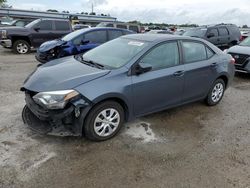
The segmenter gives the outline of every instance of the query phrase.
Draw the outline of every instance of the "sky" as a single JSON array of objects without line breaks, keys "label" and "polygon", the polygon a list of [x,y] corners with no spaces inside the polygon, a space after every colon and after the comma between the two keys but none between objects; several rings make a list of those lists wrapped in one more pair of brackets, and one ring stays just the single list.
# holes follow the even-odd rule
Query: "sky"
[{"label": "sky", "polygon": [[177,0],[106,0],[41,0],[37,1],[33,0],[8,0],[8,4],[13,6],[13,8],[39,10],[41,11],[49,9],[55,9],[59,11],[67,10],[73,13],[80,12],[91,12],[91,4],[94,3],[94,12],[101,14],[101,13],[108,14],[116,18],[120,21],[128,21],[137,20],[146,23],[152,22],[156,23],[189,24],[193,23],[201,25],[221,23],[233,23],[241,26],[244,24],[250,25],[250,0]]}]

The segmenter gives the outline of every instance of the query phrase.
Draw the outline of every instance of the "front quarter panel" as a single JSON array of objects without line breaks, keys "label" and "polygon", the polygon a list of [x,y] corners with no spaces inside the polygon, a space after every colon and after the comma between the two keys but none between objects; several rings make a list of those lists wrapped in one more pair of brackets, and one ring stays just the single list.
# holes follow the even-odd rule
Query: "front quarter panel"
[{"label": "front quarter panel", "polygon": [[133,115],[132,113],[132,109],[131,82],[131,78],[128,74],[128,70],[125,66],[119,69],[113,70],[112,69],[111,73],[105,76],[100,78],[81,85],[75,88],[75,90],[76,90],[93,103],[94,105],[102,101],[110,99],[114,99],[114,98],[122,100],[126,105],[128,112],[128,119],[131,119]]}]

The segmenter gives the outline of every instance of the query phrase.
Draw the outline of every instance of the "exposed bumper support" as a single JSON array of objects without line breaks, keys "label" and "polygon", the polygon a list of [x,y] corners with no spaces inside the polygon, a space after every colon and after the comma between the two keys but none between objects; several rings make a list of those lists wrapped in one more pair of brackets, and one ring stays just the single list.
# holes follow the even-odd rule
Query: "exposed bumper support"
[{"label": "exposed bumper support", "polygon": [[11,48],[12,46],[12,41],[9,39],[2,39],[1,41],[0,39],[0,43],[3,47],[7,48]]}]

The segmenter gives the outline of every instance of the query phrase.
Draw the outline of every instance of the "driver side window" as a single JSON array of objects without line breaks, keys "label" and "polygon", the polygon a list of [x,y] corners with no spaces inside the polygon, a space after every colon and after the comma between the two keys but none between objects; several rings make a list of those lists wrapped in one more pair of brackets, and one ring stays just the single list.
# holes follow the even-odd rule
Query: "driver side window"
[{"label": "driver side window", "polygon": [[161,69],[178,65],[179,63],[179,51],[177,42],[169,42],[160,45],[156,47],[152,50],[146,55],[145,55],[141,61],[143,63],[149,64],[151,65],[153,70]]}]

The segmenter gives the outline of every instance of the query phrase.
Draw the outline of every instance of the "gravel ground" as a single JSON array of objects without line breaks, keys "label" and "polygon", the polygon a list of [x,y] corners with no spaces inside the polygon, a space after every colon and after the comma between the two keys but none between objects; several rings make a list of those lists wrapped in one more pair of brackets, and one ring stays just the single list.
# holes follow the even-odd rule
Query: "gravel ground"
[{"label": "gravel ground", "polygon": [[250,76],[244,75],[237,75],[231,88],[228,89],[222,102],[217,107],[208,107],[200,102],[155,114],[141,118],[127,124],[115,138],[105,142],[97,143],[88,141],[83,138],[68,137],[64,138],[38,135],[29,130],[23,123],[21,117],[21,111],[24,104],[24,96],[19,89],[26,77],[33,71],[37,64],[33,54],[27,55],[15,55],[8,51],[0,48],[0,173],[0,187],[4,188],[21,187],[27,188],[74,187],[141,187],[145,188],[160,187],[171,187],[184,188],[193,187],[198,188],[209,187],[228,188],[233,187],[250,188],[250,99],[249,95],[250,89]]}]

